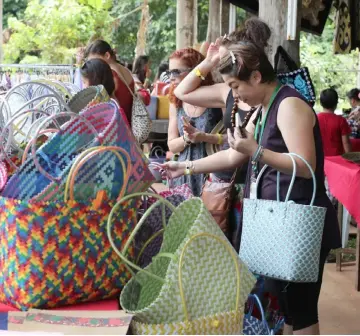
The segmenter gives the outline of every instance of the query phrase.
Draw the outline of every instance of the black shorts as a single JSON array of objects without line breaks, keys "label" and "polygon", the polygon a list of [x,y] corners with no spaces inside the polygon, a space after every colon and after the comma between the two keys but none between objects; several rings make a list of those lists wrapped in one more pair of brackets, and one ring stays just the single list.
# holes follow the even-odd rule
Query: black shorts
[{"label": "black shorts", "polygon": [[318,323],[318,301],[321,289],[324,266],[327,257],[330,251],[328,248],[321,248],[320,259],[318,282],[314,283],[291,283],[279,280],[269,279],[265,279],[265,290],[270,292],[278,298],[280,309],[284,315],[286,324],[293,326],[294,331],[303,329],[312,325]]}]

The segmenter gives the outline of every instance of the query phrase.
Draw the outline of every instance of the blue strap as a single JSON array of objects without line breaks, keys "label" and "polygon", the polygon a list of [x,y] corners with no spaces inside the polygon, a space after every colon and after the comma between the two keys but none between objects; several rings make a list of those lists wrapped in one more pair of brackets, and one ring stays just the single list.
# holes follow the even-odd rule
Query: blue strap
[{"label": "blue strap", "polygon": [[261,316],[261,322],[262,322],[264,327],[266,330],[268,335],[270,335],[270,329],[266,320],[265,313],[264,311],[260,300],[256,294],[250,294],[249,297],[250,305],[248,313],[245,315],[247,318],[251,317],[253,312],[254,307],[255,303],[260,312]]}]

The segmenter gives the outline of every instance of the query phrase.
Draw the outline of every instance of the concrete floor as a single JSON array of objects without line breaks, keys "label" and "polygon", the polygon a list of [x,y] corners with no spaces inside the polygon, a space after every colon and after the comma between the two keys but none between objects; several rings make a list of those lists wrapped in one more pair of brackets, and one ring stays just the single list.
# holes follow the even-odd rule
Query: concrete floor
[{"label": "concrete floor", "polygon": [[319,315],[321,334],[336,335],[349,335],[360,334],[360,292],[355,291],[355,266],[351,266],[343,267],[341,272],[337,272],[335,268],[335,264],[326,264],[324,273],[322,290],[319,305]]}]

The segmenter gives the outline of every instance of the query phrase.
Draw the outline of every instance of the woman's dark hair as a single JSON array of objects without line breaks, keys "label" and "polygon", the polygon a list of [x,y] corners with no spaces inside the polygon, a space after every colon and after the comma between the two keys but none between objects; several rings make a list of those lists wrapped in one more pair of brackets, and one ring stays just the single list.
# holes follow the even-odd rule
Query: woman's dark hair
[{"label": "woman's dark hair", "polygon": [[92,54],[94,55],[98,55],[103,56],[107,53],[109,53],[112,59],[116,60],[116,56],[114,51],[111,47],[106,41],[100,40],[96,40],[90,44],[86,49],[84,56],[85,56],[85,59],[89,57],[88,56]]},{"label": "woman's dark hair", "polygon": [[268,40],[271,34],[270,28],[263,22],[261,20],[252,18],[246,21],[245,26],[243,29],[236,32],[237,38],[230,39],[223,45],[230,51],[227,55],[221,59],[219,69],[220,73],[232,76],[244,81],[249,81],[251,74],[255,71],[259,71],[262,77],[262,83],[268,83],[273,81],[277,78],[275,72],[265,52],[265,48],[268,44]]},{"label": "woman's dark hair", "polygon": [[355,88],[351,90],[347,93],[347,97],[350,99],[353,99],[357,101],[360,101],[360,96],[359,98],[360,92],[360,90],[356,88]]},{"label": "woman's dark hair", "polygon": [[156,76],[156,80],[158,80],[163,72],[166,72],[169,68],[169,64],[168,62],[164,62],[159,65],[158,70]]},{"label": "woman's dark hair", "polygon": [[110,96],[112,95],[115,89],[115,85],[112,71],[110,67],[106,62],[101,59],[92,59],[84,63],[81,69],[81,75],[89,81],[89,85],[93,86],[98,85],[103,85]]},{"label": "woman's dark hair", "polygon": [[320,95],[320,102],[322,107],[326,109],[335,110],[338,104],[338,94],[335,89],[331,88],[330,88],[322,91]]},{"label": "woman's dark hair", "polygon": [[221,44],[226,47],[230,45],[234,44],[238,42],[251,42],[255,44],[260,48],[265,50],[268,46],[268,43],[271,36],[271,31],[269,27],[266,23],[262,21],[257,18],[251,18],[246,20],[242,29],[238,29],[234,31],[227,36],[225,36]]},{"label": "woman's dark hair", "polygon": [[140,81],[140,82],[144,84],[146,77],[146,72],[145,67],[149,62],[149,57],[145,55],[140,55],[142,56],[137,57],[135,61],[134,62],[133,69],[132,73],[137,75]]}]

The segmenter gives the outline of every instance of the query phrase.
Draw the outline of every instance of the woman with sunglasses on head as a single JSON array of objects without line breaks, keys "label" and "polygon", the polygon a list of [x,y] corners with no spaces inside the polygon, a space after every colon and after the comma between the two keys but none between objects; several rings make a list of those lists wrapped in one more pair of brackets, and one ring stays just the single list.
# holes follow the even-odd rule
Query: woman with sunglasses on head
[{"label": "woman with sunglasses on head", "polygon": [[[185,103],[175,97],[174,91],[179,84],[194,68],[198,64],[204,59],[203,55],[194,49],[190,48],[185,48],[174,52],[169,59],[169,70],[167,72],[171,82],[170,94],[169,95],[170,103],[168,137],[168,146],[170,151],[175,154],[179,154],[178,161],[184,162],[190,160],[194,160],[202,158],[206,156],[205,143],[220,144],[224,142],[224,135],[209,134],[215,126],[223,117],[221,108],[206,108]],[[188,184],[195,196],[200,196],[204,181],[204,175],[183,176],[175,180],[175,185]],[[208,74],[201,84],[205,86],[214,84],[211,74]]]},{"label": "woman with sunglasses on head", "polygon": [[[324,156],[319,125],[316,115],[313,109],[297,91],[288,86],[281,86],[263,48],[248,40],[243,42],[229,43],[226,48],[214,44],[210,46],[209,55],[214,64],[220,62],[219,69],[225,83],[245,102],[252,106],[261,106],[260,113],[253,113],[243,132],[237,126],[233,133],[228,129],[229,149],[193,162],[172,162],[164,164],[162,168],[174,177],[215,172],[237,167],[250,160],[246,188],[246,197],[255,197],[253,190],[253,182],[265,164],[269,166],[259,181],[257,199],[277,200],[277,171],[281,172],[280,179],[280,199],[284,200],[290,183],[293,166],[292,159],[283,153],[296,153],[306,160],[314,172],[317,186],[314,206],[327,208],[320,255],[318,281],[313,283],[300,283],[288,282],[266,278],[266,285],[275,292],[285,316],[285,325],[284,334],[319,334],[318,304],[325,261],[330,250],[341,247],[339,230],[336,212],[326,194],[324,183]],[[307,166],[302,160],[296,158],[296,175],[290,199],[298,204],[310,204],[313,193],[313,183],[312,176]],[[243,31],[243,35],[252,35],[248,27]],[[194,80],[198,76],[194,73],[190,73]],[[200,69],[201,76],[205,70]],[[250,29],[255,29],[254,24]],[[314,220],[313,225],[318,224]]]}]

